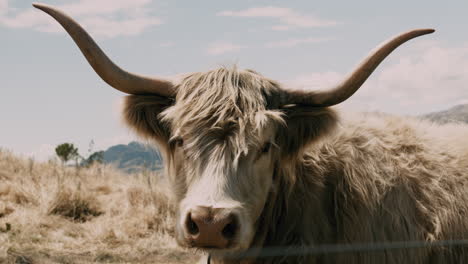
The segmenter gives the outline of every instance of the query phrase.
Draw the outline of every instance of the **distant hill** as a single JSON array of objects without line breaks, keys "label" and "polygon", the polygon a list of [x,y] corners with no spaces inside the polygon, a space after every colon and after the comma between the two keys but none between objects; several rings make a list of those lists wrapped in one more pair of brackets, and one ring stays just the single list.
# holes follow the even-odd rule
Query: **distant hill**
[{"label": "distant hill", "polygon": [[430,120],[434,122],[443,124],[448,123],[454,122],[463,123],[468,123],[468,104],[465,104],[461,105],[455,106],[447,110],[436,112],[431,113],[421,116],[422,118]]},{"label": "distant hill", "polygon": [[158,170],[162,168],[162,157],[160,153],[157,149],[145,144],[133,141],[127,145],[122,144],[113,146],[104,151],[104,163],[109,164],[114,164],[118,168],[130,173],[133,172],[140,171],[144,169],[154,170]]}]

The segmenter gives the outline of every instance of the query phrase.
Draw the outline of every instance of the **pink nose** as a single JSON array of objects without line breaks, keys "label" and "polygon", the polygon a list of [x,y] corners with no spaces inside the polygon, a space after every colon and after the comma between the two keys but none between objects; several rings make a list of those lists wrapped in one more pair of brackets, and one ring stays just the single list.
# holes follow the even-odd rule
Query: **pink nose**
[{"label": "pink nose", "polygon": [[199,206],[192,209],[188,214],[186,220],[186,229],[189,236],[188,238],[192,245],[196,247],[207,248],[213,248],[224,249],[228,247],[236,235],[239,226],[237,218],[234,214],[226,211],[226,209],[220,208],[203,207]]}]

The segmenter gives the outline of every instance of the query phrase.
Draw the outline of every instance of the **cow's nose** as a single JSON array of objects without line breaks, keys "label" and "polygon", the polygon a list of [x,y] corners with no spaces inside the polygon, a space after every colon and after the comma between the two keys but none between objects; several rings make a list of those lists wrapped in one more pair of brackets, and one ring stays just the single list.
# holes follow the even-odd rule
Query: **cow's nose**
[{"label": "cow's nose", "polygon": [[215,248],[224,249],[228,247],[231,241],[235,238],[239,225],[237,217],[226,209],[221,208],[201,207],[201,206],[191,209],[186,218],[186,228],[191,244],[196,247],[205,248]]}]

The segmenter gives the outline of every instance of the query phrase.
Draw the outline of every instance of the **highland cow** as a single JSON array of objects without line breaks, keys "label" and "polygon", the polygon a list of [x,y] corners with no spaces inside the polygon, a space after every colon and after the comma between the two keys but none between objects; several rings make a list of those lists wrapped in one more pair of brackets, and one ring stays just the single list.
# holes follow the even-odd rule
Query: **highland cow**
[{"label": "highland cow", "polygon": [[274,247],[295,248],[339,244],[450,240],[468,237],[468,127],[460,125],[438,126],[424,121],[381,114],[340,115],[331,107],[346,100],[354,94],[384,58],[400,45],[413,38],[432,33],[433,29],[418,29],[401,34],[380,45],[340,83],[331,89],[320,91],[303,91],[288,89],[252,70],[225,67],[206,72],[189,74],[177,82],[141,76],[122,70],[109,59],[82,27],[62,12],[47,5],[34,5],[54,17],[68,32],[98,75],[111,86],[127,94],[123,115],[128,125],[144,138],[154,141],[163,152],[167,176],[170,180],[177,206],[176,239],[180,245],[212,254],[210,263],[468,263],[468,250],[462,246],[431,246],[419,248],[333,254],[286,256],[264,258],[259,255],[241,256],[248,249]]}]

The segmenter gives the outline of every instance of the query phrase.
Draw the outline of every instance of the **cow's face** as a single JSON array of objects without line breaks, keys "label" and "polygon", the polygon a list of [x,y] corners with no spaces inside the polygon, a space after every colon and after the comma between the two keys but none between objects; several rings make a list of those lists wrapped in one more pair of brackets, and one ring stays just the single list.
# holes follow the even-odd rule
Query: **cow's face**
[{"label": "cow's face", "polygon": [[228,124],[223,128],[200,128],[197,134],[190,133],[175,137],[171,142],[172,155],[169,169],[169,173],[178,201],[177,239],[180,244],[192,247],[232,249],[248,248],[254,234],[255,223],[261,213],[273,182],[273,175],[278,153],[278,148],[275,142],[275,122],[269,121],[256,131],[247,131],[241,132],[237,124]]},{"label": "cow's face", "polygon": [[281,168],[286,167],[285,162],[291,167],[296,166],[293,162],[304,146],[330,128],[335,119],[334,113],[326,108],[309,108],[305,107],[279,108],[275,100],[279,85],[252,71],[244,71],[222,68],[211,72],[194,74],[184,78],[177,87],[178,92],[175,102],[153,96],[132,96],[128,98],[125,111],[128,123],[142,134],[157,140],[165,151],[167,171],[178,205],[176,231],[179,244],[189,247],[208,249],[240,250],[246,248],[252,243],[257,223]]},{"label": "cow's face", "polygon": [[183,245],[201,248],[238,249],[248,247],[254,234],[255,223],[261,213],[272,185],[274,170],[278,154],[278,146],[276,142],[276,131],[283,121],[281,112],[267,109],[266,94],[275,89],[275,84],[250,71],[239,71],[235,69],[220,69],[208,73],[194,74],[184,79],[178,87],[178,93],[175,104],[166,110],[163,115],[170,125],[171,131],[169,142],[169,174],[178,202],[177,240]]}]

